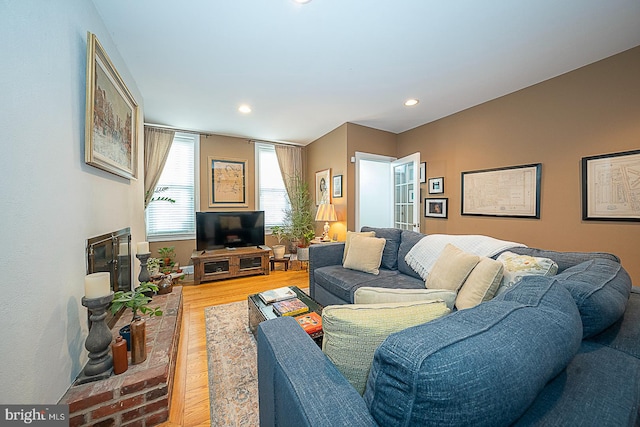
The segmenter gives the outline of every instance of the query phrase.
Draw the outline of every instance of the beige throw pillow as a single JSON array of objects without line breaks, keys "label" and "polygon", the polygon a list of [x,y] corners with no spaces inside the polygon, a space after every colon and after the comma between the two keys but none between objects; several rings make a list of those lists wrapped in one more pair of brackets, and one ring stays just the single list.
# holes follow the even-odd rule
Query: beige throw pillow
[{"label": "beige throw pillow", "polygon": [[483,302],[491,299],[495,294],[502,281],[503,273],[503,264],[499,261],[482,256],[480,261],[471,272],[459,291],[456,299],[455,304],[458,309],[464,309],[473,307]]},{"label": "beige throw pillow", "polygon": [[368,237],[356,235],[351,238],[350,247],[342,267],[378,275],[379,273],[379,268],[382,258],[383,251],[387,240],[383,238]]},{"label": "beige throw pillow", "polygon": [[364,393],[366,383],[372,363],[375,350],[390,333],[397,332],[412,326],[418,325],[448,314],[450,311],[442,301],[421,301],[387,304],[352,304],[329,306],[325,307],[322,314],[323,328],[323,339],[322,350],[338,369],[360,394]]},{"label": "beige throw pillow", "polygon": [[473,269],[480,260],[479,256],[467,253],[450,244],[447,244],[430,271],[425,284],[427,289],[443,289],[457,292],[463,284]]},{"label": "beige throw pillow", "polygon": [[453,309],[457,294],[453,291],[434,289],[411,289],[389,288],[366,287],[366,286],[357,289],[354,293],[354,304],[361,304],[389,303],[406,302],[429,301],[443,300],[449,309]]},{"label": "beige throw pillow", "polygon": [[357,232],[347,231],[344,250],[343,254],[343,258],[342,262],[344,263],[345,260],[350,247],[351,239],[355,236],[375,237],[375,231],[363,232]]}]

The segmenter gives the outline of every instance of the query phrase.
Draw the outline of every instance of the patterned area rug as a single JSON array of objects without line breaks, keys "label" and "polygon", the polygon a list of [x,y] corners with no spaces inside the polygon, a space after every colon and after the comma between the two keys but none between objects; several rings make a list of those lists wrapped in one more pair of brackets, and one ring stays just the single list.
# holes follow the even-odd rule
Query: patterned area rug
[{"label": "patterned area rug", "polygon": [[259,426],[257,367],[257,353],[256,342],[247,325],[248,314],[247,301],[233,303],[208,307],[205,310],[208,362],[211,426]]}]

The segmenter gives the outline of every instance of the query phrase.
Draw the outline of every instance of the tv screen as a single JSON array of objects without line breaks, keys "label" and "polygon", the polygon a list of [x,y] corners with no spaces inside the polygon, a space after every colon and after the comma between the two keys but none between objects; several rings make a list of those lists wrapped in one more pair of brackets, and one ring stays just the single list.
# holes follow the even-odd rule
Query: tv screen
[{"label": "tv screen", "polygon": [[244,247],[264,245],[265,241],[264,211],[240,211],[236,212],[196,212],[197,251],[201,251],[225,248]]}]

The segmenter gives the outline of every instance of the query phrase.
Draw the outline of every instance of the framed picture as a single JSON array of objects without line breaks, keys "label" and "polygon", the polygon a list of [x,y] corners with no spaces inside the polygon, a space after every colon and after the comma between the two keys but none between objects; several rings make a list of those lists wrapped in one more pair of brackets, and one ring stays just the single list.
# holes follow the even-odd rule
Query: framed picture
[{"label": "framed picture", "polygon": [[333,192],[332,194],[334,198],[341,198],[342,196],[342,175],[337,175],[333,176]]},{"label": "framed picture", "polygon": [[217,158],[210,156],[208,157],[209,189],[209,207],[248,207],[246,194],[247,190],[246,185],[246,160]]},{"label": "framed picture", "polygon": [[462,204],[461,211],[462,215],[492,216],[507,217],[521,217],[540,218],[540,197],[541,163],[526,165],[466,172],[462,172]]},{"label": "framed picture", "polygon": [[425,198],[425,210],[424,217],[441,218],[447,218],[448,209],[447,208],[448,198]]},{"label": "framed picture", "polygon": [[440,194],[444,193],[444,179],[443,177],[439,177],[437,178],[429,178],[428,183],[428,189],[429,194]]},{"label": "framed picture", "polygon": [[138,114],[138,105],[103,49],[96,36],[89,32],[87,36],[86,102],[85,123],[85,163],[122,177],[134,180],[137,176],[137,156],[139,119]]},{"label": "framed picture", "polygon": [[420,162],[419,175],[419,182],[421,183],[425,183],[426,181],[426,162],[422,162],[421,164]]},{"label": "framed picture", "polygon": [[319,205],[321,203],[331,203],[330,196],[330,169],[326,169],[316,173],[315,186],[316,201],[316,205]]},{"label": "framed picture", "polygon": [[586,157],[582,158],[582,220],[640,221],[640,150]]}]

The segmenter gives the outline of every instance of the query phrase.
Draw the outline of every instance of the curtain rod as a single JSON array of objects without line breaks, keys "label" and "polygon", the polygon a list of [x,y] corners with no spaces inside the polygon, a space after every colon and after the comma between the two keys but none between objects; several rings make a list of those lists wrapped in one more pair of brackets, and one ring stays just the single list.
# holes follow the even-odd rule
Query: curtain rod
[{"label": "curtain rod", "polygon": [[171,126],[148,123],[144,122],[144,126],[156,128],[161,129],[172,130],[177,132],[198,134],[208,136],[212,136],[213,134],[207,132],[189,129],[185,129],[173,127]]},{"label": "curtain rod", "polygon": [[263,143],[275,145],[290,146],[304,147],[304,145],[298,143],[288,142],[278,142],[263,140],[253,139],[249,139],[248,142],[251,143]]}]

